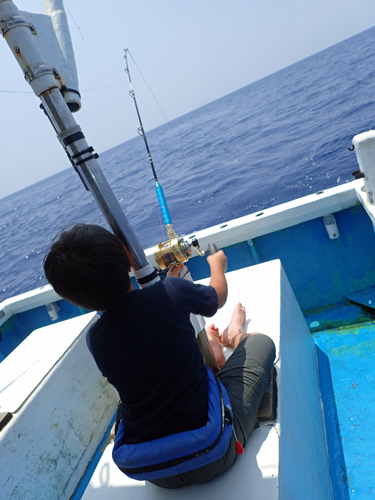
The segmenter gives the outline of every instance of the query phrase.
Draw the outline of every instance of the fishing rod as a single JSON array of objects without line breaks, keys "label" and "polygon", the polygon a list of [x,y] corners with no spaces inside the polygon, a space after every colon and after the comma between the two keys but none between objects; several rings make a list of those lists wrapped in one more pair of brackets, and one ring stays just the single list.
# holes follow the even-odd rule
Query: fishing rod
[{"label": "fishing rod", "polygon": [[[199,244],[197,239],[193,239],[191,243],[176,235],[174,230],[163,190],[158,180],[155,168],[147,141],[135,95],[128,65],[127,54],[128,51],[134,62],[135,62],[128,49],[125,50],[124,58],[126,63],[125,71],[129,77],[130,89],[129,93],[134,102],[139,122],[138,134],[143,138],[152,170],[155,182],[155,188],[165,225],[167,230],[168,240],[154,246],[153,253],[156,264],[163,270],[182,264],[185,264],[192,255],[192,247],[202,256],[206,255],[199,249]],[[219,369],[205,330],[203,318],[199,318],[194,315],[190,315],[190,319],[195,329],[198,343],[204,361],[216,374]],[[214,253],[218,250],[215,245],[210,243],[208,246],[208,253]],[[189,273],[186,278],[192,280]]]},{"label": "fishing rod", "polygon": [[142,122],[129,70],[128,63],[127,52],[131,55],[129,49],[124,49],[125,71],[128,76],[130,87],[129,94],[133,100],[136,110],[139,122],[138,133],[143,138],[155,182],[155,189],[165,226],[167,230],[168,240],[159,244],[154,246],[153,251],[155,260],[158,266],[162,269],[166,269],[176,265],[183,264],[191,257],[193,247],[202,257],[204,254],[200,249],[198,241],[195,238],[191,243],[176,235],[162,187],[158,179]]}]

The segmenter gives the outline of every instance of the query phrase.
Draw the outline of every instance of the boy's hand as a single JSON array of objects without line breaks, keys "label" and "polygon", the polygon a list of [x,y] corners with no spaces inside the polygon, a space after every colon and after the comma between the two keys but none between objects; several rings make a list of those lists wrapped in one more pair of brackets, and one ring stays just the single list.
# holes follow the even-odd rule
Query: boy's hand
[{"label": "boy's hand", "polygon": [[219,251],[215,253],[210,255],[207,257],[207,261],[211,267],[221,266],[223,272],[226,272],[227,268],[227,258],[224,253],[223,250],[219,250]]},{"label": "boy's hand", "polygon": [[184,270],[185,266],[183,264],[178,266],[173,267],[168,270],[167,275],[168,278],[173,277],[180,277],[181,272]]}]

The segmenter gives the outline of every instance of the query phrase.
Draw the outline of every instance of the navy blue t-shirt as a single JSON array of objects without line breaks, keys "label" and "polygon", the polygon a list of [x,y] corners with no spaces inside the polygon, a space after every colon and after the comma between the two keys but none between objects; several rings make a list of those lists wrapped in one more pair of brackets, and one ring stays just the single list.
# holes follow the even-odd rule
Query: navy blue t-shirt
[{"label": "navy blue t-shirt", "polygon": [[189,319],[190,313],[200,314],[207,317],[214,315],[218,307],[218,300],[216,292],[213,287],[198,285],[181,278],[168,278],[146,288],[131,291],[121,305],[112,310],[104,312],[100,319],[91,327],[87,335],[88,346],[101,372],[118,391],[122,401],[122,416],[126,431],[126,442],[137,443],[159,438],[174,433],[198,428],[206,424],[208,407],[207,378],[206,372],[195,336],[194,329]]}]

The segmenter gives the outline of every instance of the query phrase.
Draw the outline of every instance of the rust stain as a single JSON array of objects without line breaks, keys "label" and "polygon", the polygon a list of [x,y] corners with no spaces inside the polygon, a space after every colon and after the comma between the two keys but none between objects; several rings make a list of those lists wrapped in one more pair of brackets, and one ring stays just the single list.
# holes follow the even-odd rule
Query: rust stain
[{"label": "rust stain", "polygon": [[58,85],[53,85],[55,86],[52,86],[47,89],[40,94],[40,95],[49,94],[53,92],[56,88],[59,89]]},{"label": "rust stain", "polygon": [[26,65],[26,63],[23,57],[23,55],[19,47],[18,46],[14,46],[13,49],[13,53],[14,51],[17,60],[21,60],[20,65],[23,61],[23,65]]},{"label": "rust stain", "polygon": [[61,77],[55,68],[51,68],[53,69],[53,74],[58,83],[59,83],[60,87],[60,89],[63,85],[63,83]]}]

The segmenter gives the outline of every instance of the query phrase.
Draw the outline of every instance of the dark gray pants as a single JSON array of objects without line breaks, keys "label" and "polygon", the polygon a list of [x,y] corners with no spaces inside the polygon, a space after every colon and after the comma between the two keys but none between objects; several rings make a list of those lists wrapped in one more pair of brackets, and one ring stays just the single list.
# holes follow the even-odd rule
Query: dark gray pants
[{"label": "dark gray pants", "polygon": [[[248,438],[256,425],[259,407],[263,396],[275,357],[275,347],[273,342],[267,335],[257,334],[243,339],[232,355],[218,373],[219,378],[226,389],[232,405],[235,432],[241,444],[245,446]],[[225,473],[234,463],[237,457],[233,433],[230,444],[224,456],[212,463],[182,474],[151,481],[152,483],[165,488],[176,488],[192,484],[207,482]]]}]

